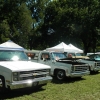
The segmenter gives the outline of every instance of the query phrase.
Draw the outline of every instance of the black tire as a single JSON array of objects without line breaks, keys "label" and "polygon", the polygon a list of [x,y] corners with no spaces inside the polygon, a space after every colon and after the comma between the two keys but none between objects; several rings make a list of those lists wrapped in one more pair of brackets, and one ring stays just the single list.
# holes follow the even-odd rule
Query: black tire
[{"label": "black tire", "polygon": [[0,91],[4,93],[6,90],[5,84],[5,80],[4,77],[0,77],[1,81],[0,79]]},{"label": "black tire", "polygon": [[56,78],[61,81],[64,80],[65,80],[66,74],[65,76],[65,71],[63,70],[56,70]]}]

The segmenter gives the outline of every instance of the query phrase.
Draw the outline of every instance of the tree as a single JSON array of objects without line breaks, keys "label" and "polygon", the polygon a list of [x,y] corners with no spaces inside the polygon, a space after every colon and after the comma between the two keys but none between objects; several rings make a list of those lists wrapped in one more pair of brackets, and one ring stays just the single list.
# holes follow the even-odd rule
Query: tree
[{"label": "tree", "polygon": [[[41,31],[41,27],[43,27],[44,19],[45,12],[45,8],[48,4],[50,0],[36,0],[32,1],[34,0],[29,0],[28,6],[31,11],[32,15],[33,23],[33,29],[31,35],[29,37],[29,41],[30,49],[34,49],[32,48],[37,49],[37,48],[41,49],[45,48],[47,43],[46,42],[48,41],[45,40],[45,36],[43,36],[43,33],[45,32]],[[46,29],[47,28],[43,29],[46,30]]]},{"label": "tree", "polygon": [[2,0],[1,2],[0,0],[0,4],[1,10],[0,8],[0,13],[2,13],[0,17],[0,23],[1,27],[0,28],[0,32],[2,36],[0,37],[2,38],[1,41],[2,42],[8,39],[10,39],[22,46],[27,47],[27,44],[26,46],[28,39],[27,41],[27,36],[30,32],[32,29],[32,19],[31,14],[26,4],[26,0]]},{"label": "tree", "polygon": [[28,36],[30,35],[31,31],[33,28],[32,23],[33,25],[33,19],[32,21],[31,13],[25,3],[21,4],[21,5],[18,9],[19,12],[17,17],[18,21],[17,22],[19,23],[16,24],[18,31],[20,34],[19,38],[20,42],[22,45],[22,46],[27,47],[27,45],[26,45],[28,42]]},{"label": "tree", "polygon": [[86,1],[80,0],[56,0],[49,4],[46,10],[45,17],[45,22],[43,26],[45,26],[47,30],[50,26],[55,32],[55,37],[53,42],[58,41],[63,41],[69,43],[69,42],[73,43],[80,44],[80,46],[83,46],[85,53],[90,51],[93,47],[93,52],[95,52],[96,47],[98,40],[98,36],[97,29],[99,29],[100,25],[100,24],[96,22],[98,21],[100,17],[99,18],[100,13],[99,8],[100,8],[98,0],[94,0],[90,1],[91,0]]}]

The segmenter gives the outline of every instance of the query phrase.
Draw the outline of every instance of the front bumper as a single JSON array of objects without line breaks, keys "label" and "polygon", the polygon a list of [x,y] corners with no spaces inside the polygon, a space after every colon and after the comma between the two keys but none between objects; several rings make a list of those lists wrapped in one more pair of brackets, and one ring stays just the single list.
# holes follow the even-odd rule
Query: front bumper
[{"label": "front bumper", "polygon": [[93,71],[100,71],[100,66],[98,66],[94,68]]},{"label": "front bumper", "polygon": [[8,86],[11,90],[14,89],[24,88],[29,87],[33,87],[41,85],[47,84],[47,83],[52,81],[52,77],[50,76],[48,76],[46,77],[33,79],[22,81],[15,82],[8,84]]},{"label": "front bumper", "polygon": [[80,77],[85,75],[89,75],[90,73],[90,71],[86,71],[84,72],[79,72],[69,73],[71,74],[65,76],[69,77]]}]

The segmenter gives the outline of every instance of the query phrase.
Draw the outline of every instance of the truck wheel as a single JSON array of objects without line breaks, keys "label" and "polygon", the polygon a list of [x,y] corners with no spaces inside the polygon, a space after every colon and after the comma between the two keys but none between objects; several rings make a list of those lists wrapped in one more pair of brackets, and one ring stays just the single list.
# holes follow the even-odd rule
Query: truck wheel
[{"label": "truck wheel", "polygon": [[59,80],[64,80],[66,76],[65,75],[65,71],[63,70],[57,70],[56,73],[56,78]]},{"label": "truck wheel", "polygon": [[5,87],[5,79],[2,77],[0,77],[0,90],[1,92],[5,92],[6,88]]}]

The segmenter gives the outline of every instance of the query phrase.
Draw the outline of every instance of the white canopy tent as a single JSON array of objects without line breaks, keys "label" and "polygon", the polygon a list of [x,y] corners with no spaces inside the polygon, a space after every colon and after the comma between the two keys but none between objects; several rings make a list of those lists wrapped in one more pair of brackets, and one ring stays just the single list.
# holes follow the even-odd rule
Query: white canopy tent
[{"label": "white canopy tent", "polygon": [[0,49],[16,49],[21,50],[25,50],[25,49],[17,44],[10,40],[8,40],[8,41],[1,44],[0,45]]},{"label": "white canopy tent", "polygon": [[63,42],[61,42],[61,43],[53,47],[45,49],[48,51],[56,51],[63,52],[71,50],[71,48]]},{"label": "white canopy tent", "polygon": [[46,48],[47,51],[52,51],[65,52],[78,52],[83,53],[83,50],[77,48],[72,45],[68,45],[63,42],[61,42],[61,43],[55,46],[50,48]]},{"label": "white canopy tent", "polygon": [[80,53],[83,53],[84,51],[76,47],[70,43],[68,46],[72,48],[74,50]]}]

